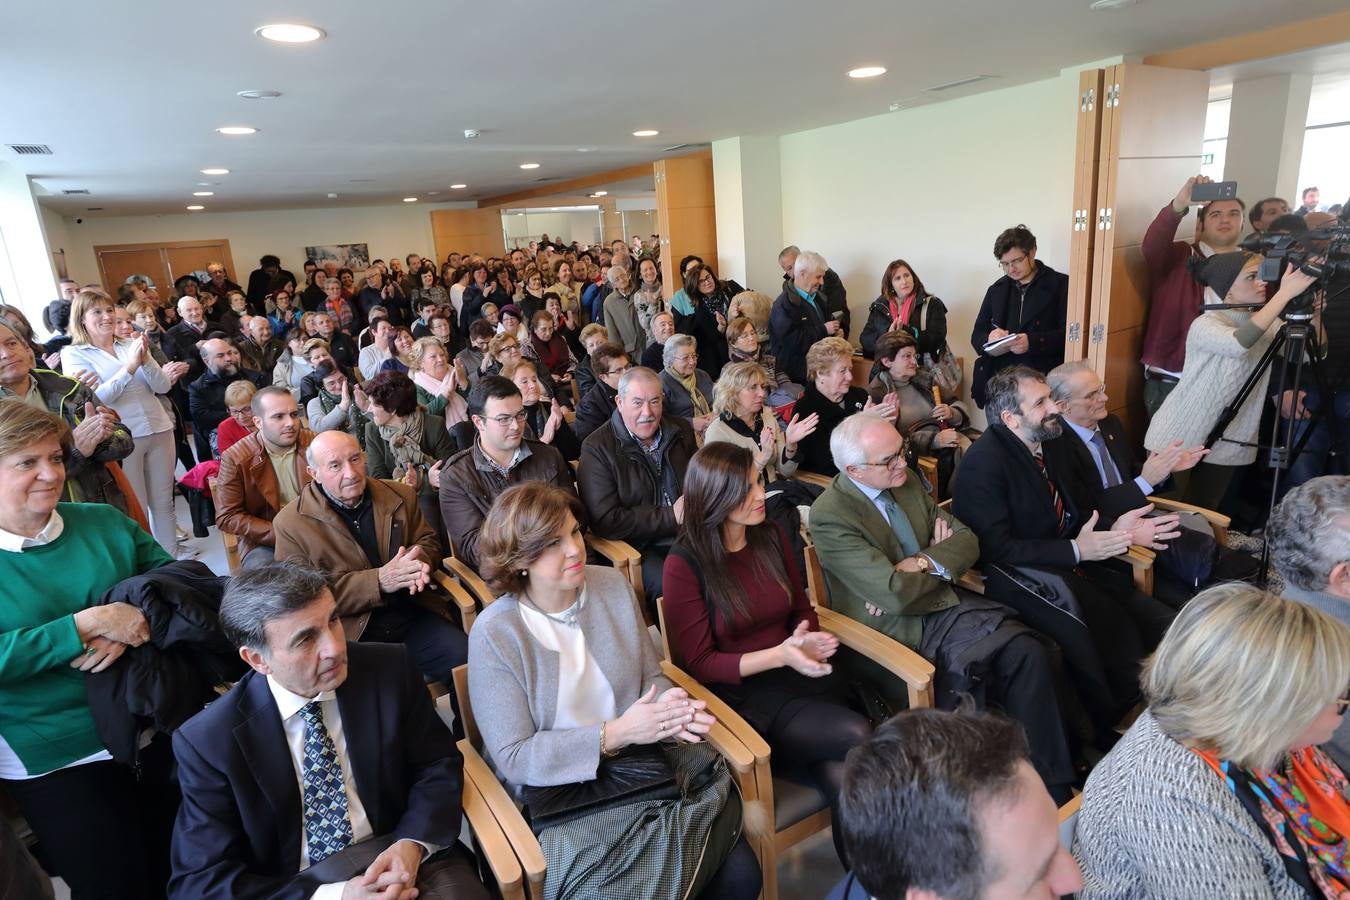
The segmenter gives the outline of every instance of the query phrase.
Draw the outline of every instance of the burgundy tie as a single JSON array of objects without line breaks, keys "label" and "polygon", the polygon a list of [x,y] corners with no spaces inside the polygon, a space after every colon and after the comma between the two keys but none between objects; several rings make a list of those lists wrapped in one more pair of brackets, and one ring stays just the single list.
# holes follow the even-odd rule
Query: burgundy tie
[{"label": "burgundy tie", "polygon": [[1064,534],[1066,523],[1065,507],[1061,496],[1055,484],[1048,474],[1045,464],[1042,458],[1038,456],[1033,456],[1035,461],[1041,473],[1045,478],[1058,521],[1058,533]]}]

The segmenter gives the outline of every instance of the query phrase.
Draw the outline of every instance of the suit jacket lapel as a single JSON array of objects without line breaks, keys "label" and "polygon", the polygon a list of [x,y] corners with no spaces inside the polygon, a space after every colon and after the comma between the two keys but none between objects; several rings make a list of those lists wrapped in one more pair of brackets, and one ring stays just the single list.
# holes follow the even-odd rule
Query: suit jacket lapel
[{"label": "suit jacket lapel", "polygon": [[303,816],[298,778],[288,746],[279,711],[264,676],[252,671],[248,675],[240,705],[241,722],[234,728],[234,736],[261,791],[273,808],[280,845],[281,871],[299,871]]},{"label": "suit jacket lapel", "polygon": [[905,555],[898,539],[886,518],[871,500],[861,492],[851,479],[841,473],[836,478],[842,493],[855,507],[855,518],[867,533],[868,537],[875,546],[879,547],[892,562],[898,561]]},{"label": "suit jacket lapel", "polygon": [[380,750],[379,737],[382,727],[376,691],[372,689],[368,672],[358,666],[350,667],[348,680],[336,690],[336,694],[349,761],[360,800],[375,835],[380,835],[393,828],[395,823],[382,821],[382,810],[379,803],[380,793]]}]

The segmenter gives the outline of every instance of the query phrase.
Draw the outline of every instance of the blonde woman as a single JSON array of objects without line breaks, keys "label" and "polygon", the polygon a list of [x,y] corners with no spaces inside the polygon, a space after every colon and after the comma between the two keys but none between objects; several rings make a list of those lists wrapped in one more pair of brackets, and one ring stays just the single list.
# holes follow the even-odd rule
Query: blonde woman
[{"label": "blonde woman", "polygon": [[806,355],[806,370],[809,383],[794,408],[796,414],[804,417],[818,415],[817,428],[801,442],[799,465],[807,471],[833,477],[838,472],[829,449],[829,437],[835,426],[856,412],[874,412],[893,422],[897,413],[898,401],[894,394],[888,394],[878,402],[871,399],[864,389],[853,386],[853,346],[843,337],[827,337],[812,344]]},{"label": "blonde woman", "polygon": [[1346,776],[1315,746],[1329,740],[1344,715],[1350,674],[1350,629],[1315,609],[1237,582],[1203,590],[1182,609],[1142,672],[1147,709],[1087,779],[1073,847],[1084,874],[1083,900],[1225,897],[1277,898],[1344,897],[1350,889],[1346,844],[1350,831]]},{"label": "blonde woman", "polygon": [[154,537],[165,551],[175,555],[179,552],[174,501],[174,472],[177,461],[173,431],[173,418],[160,400],[188,370],[187,362],[171,362],[161,368],[149,350],[150,335],[143,333],[126,340],[116,338],[116,311],[111,298],[100,290],[83,290],[72,304],[70,324],[72,343],[61,350],[62,371],[93,389],[101,402],[116,411],[136,443],[131,455],[122,461],[123,469],[148,517]]},{"label": "blonde woman", "polygon": [[740,362],[726,365],[714,387],[712,410],[715,417],[705,432],[704,443],[724,442],[735,444],[751,451],[761,482],[766,484],[795,473],[798,465],[796,458],[800,441],[815,431],[819,416],[812,415],[803,420],[794,415],[784,431],[771,410],[766,409],[766,399],[772,387],[770,377],[764,368],[753,362]]}]

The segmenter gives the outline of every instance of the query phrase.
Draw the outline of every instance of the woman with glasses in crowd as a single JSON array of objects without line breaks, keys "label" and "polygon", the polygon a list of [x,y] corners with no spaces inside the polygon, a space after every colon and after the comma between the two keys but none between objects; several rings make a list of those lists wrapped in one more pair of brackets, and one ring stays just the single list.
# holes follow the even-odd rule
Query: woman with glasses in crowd
[{"label": "woman with glasses in crowd", "polygon": [[725,313],[734,295],[728,286],[718,282],[712,269],[704,264],[692,265],[685,277],[684,287],[689,313],[675,313],[676,332],[693,336],[697,342],[700,368],[713,379],[717,378],[727,358],[728,351],[724,333],[727,323]]},{"label": "woman with glasses in crowd", "polygon": [[813,415],[817,417],[817,427],[812,433],[804,437],[799,445],[798,464],[802,470],[832,477],[837,473],[829,447],[830,434],[837,425],[850,415],[859,412],[874,412],[890,421],[895,419],[898,402],[894,395],[888,395],[878,402],[872,400],[863,388],[853,387],[853,347],[845,338],[828,336],[812,345],[806,355],[807,376],[810,381],[794,408],[794,414],[804,419]]},{"label": "woman with glasses in crowd", "polygon": [[713,382],[706,372],[698,366],[699,355],[694,338],[686,334],[676,334],[667,340],[663,348],[663,367],[660,374],[666,414],[683,417],[689,421],[700,438],[715,418],[712,410]]}]

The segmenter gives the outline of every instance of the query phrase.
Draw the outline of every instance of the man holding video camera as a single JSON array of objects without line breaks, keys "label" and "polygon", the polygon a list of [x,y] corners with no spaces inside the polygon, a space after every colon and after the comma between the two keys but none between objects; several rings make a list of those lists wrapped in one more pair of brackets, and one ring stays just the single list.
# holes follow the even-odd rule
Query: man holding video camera
[{"label": "man holding video camera", "polygon": [[1197,186],[1212,184],[1210,177],[1198,175],[1188,179],[1171,202],[1163,207],[1145,232],[1141,248],[1150,275],[1151,301],[1141,358],[1146,372],[1144,403],[1151,417],[1179,380],[1184,367],[1186,338],[1191,322],[1200,314],[1203,289],[1186,269],[1187,260],[1196,255],[1206,257],[1235,250],[1242,233],[1245,204],[1237,198],[1210,201],[1202,205],[1196,242],[1175,240],[1177,229],[1191,206],[1199,202],[1193,195]]}]

